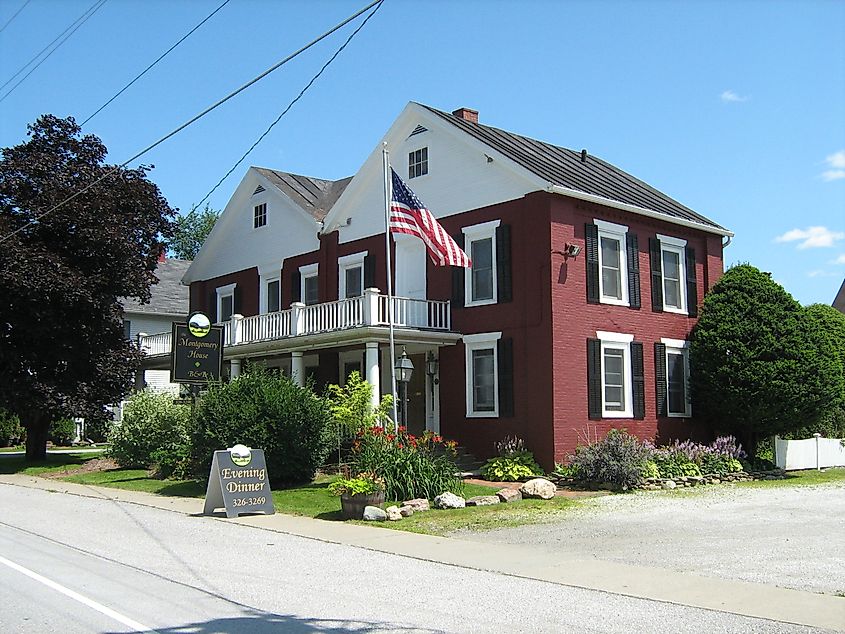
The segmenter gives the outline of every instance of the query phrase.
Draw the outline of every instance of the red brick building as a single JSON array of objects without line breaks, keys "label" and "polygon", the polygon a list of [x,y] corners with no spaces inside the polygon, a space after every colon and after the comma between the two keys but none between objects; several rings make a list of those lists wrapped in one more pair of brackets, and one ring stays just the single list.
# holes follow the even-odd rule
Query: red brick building
[{"label": "red brick building", "polygon": [[[486,457],[505,435],[519,435],[546,468],[564,459],[578,443],[604,435],[610,427],[624,427],[642,437],[663,440],[707,435],[696,427],[688,390],[687,340],[704,295],[723,272],[722,250],[732,233],[602,159],[479,124],[477,112],[464,108],[449,114],[411,102],[384,136],[393,167],[474,260],[471,269],[432,266],[419,239],[404,235],[392,240],[397,346],[411,357],[416,371],[409,387],[409,426],[412,430],[433,429]],[[245,359],[275,367],[301,381],[310,376],[319,384],[341,382],[356,369],[383,393],[390,392],[386,283],[382,151],[380,143],[353,178],[334,182],[260,168],[250,168],[182,283],[191,284],[191,310],[202,310],[227,326],[227,363],[236,375]],[[148,342],[150,365],[163,358],[164,336]]]}]

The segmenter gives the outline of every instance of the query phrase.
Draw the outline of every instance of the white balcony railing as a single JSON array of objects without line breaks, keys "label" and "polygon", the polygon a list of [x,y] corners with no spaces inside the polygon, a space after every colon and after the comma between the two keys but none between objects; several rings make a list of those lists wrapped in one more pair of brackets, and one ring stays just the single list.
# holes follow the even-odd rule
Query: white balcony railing
[{"label": "white balcony railing", "polygon": [[[230,321],[222,322],[224,342],[228,346],[300,336],[367,326],[389,326],[388,297],[378,294],[378,289],[367,289],[363,296],[312,305],[297,303],[287,310],[246,317],[234,315]],[[451,327],[450,320],[450,303],[446,301],[427,300],[393,297],[392,301],[394,326],[401,328],[416,328],[449,331]],[[148,356],[171,354],[171,332],[150,335],[138,335],[141,348]]]}]

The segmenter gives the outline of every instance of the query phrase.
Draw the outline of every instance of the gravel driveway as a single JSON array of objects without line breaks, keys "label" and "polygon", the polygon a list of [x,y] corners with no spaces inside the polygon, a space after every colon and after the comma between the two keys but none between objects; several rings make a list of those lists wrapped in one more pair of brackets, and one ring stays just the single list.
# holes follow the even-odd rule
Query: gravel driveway
[{"label": "gravel driveway", "polygon": [[714,486],[691,490],[646,492],[589,499],[562,520],[551,524],[535,525],[479,533],[461,532],[460,538],[496,543],[535,544],[558,549],[565,553],[630,564],[657,567],[722,578],[762,583],[801,590],[831,594],[845,594],[845,483],[815,486],[754,488],[731,485]]}]

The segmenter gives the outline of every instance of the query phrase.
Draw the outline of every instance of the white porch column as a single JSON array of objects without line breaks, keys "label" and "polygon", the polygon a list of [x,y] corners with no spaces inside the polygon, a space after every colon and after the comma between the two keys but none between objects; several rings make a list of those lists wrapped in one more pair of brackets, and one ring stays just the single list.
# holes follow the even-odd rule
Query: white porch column
[{"label": "white porch column", "polygon": [[296,385],[302,387],[305,385],[305,370],[303,352],[291,352],[291,378]]},{"label": "white porch column", "polygon": [[230,379],[235,379],[240,375],[241,371],[241,366],[242,364],[240,359],[230,359]]},{"label": "white porch column", "polygon": [[233,314],[231,318],[230,335],[230,345],[236,345],[242,341],[241,323],[244,318],[242,314]]},{"label": "white porch column", "polygon": [[363,319],[365,326],[373,325],[379,323],[378,302],[379,289],[375,288],[368,288],[364,290]]},{"label": "white porch column", "polygon": [[372,392],[371,401],[373,408],[379,407],[380,399],[380,395],[381,391],[380,386],[379,357],[379,344],[376,342],[368,342],[365,344],[366,350],[366,380],[372,387]]},{"label": "white porch column", "polygon": [[[304,334],[305,327],[304,322],[304,314],[305,304],[298,302],[291,303],[291,314],[290,335],[297,335]],[[299,353],[301,359],[302,353]]]}]

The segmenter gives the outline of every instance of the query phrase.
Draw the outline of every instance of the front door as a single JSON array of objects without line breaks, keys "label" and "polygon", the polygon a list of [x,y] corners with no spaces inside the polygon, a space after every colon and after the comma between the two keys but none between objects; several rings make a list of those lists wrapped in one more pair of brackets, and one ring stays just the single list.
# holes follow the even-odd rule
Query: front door
[{"label": "front door", "polygon": [[425,355],[422,354],[408,355],[414,366],[414,370],[407,388],[408,395],[407,414],[407,423],[408,431],[415,435],[421,435],[426,428],[426,392]]}]

